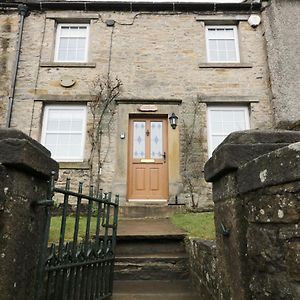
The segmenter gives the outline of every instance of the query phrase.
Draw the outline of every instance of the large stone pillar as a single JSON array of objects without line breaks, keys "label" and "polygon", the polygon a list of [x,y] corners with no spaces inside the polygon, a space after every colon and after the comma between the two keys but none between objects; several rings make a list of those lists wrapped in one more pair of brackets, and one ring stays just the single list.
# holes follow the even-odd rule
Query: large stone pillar
[{"label": "large stone pillar", "polygon": [[0,299],[7,300],[14,299],[21,300],[26,299],[30,300],[34,299],[34,293],[39,255],[44,235],[44,228],[46,217],[44,207],[36,205],[36,201],[47,200],[48,181],[52,171],[58,172],[58,165],[54,160],[50,158],[50,152],[37,142],[19,131],[10,129],[5,130],[0,130]]},{"label": "large stone pillar", "polygon": [[[260,248],[263,230],[259,220],[256,228],[252,223],[257,221],[254,212],[260,212],[260,204],[263,200],[266,210],[269,204],[261,195],[258,191],[257,180],[264,179],[265,171],[269,176],[272,172],[263,170],[258,174],[248,168],[248,164],[255,164],[260,157],[266,157],[268,153],[296,142],[300,141],[300,133],[296,132],[282,131],[247,131],[232,133],[219,147],[205,166],[205,179],[213,183],[213,199],[215,206],[215,216],[218,270],[222,281],[223,293],[223,299],[241,300],[246,299],[266,299],[262,295],[254,293],[255,282],[260,282],[258,261],[249,257],[253,253],[257,254]],[[277,169],[278,165],[273,162],[277,159],[273,156],[268,159],[267,167]],[[283,178],[287,170],[281,168],[278,172]],[[283,227],[277,223],[274,227],[278,230]],[[275,185],[276,182],[267,177],[270,183]],[[269,212],[273,209],[271,200],[270,203]],[[272,247],[271,239],[267,247]],[[294,180],[288,177],[287,181]]]}]

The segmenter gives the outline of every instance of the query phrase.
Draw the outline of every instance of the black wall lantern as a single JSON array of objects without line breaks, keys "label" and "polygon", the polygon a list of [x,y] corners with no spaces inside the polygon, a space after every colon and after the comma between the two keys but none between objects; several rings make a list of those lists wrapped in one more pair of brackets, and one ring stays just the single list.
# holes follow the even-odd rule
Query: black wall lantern
[{"label": "black wall lantern", "polygon": [[169,118],[170,124],[173,129],[176,129],[178,121],[178,117],[176,116],[174,112],[173,112]]}]

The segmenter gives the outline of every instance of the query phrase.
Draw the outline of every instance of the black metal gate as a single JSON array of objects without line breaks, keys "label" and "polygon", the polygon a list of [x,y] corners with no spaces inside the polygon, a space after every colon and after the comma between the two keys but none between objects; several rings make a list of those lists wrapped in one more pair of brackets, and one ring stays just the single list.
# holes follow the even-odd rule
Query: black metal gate
[{"label": "black metal gate", "polygon": [[[38,280],[36,288],[35,300],[66,300],[70,299],[79,300],[91,300],[105,299],[112,295],[116,237],[118,218],[118,207],[119,199],[117,195],[113,203],[111,193],[102,193],[101,189],[95,196],[92,186],[90,187],[88,195],[83,195],[83,184],[79,182],[78,191],[74,192],[70,190],[70,181],[68,178],[64,189],[55,187],[54,178],[52,178],[49,190],[49,200],[40,201],[39,205],[45,205],[45,210],[47,217],[47,221],[45,227],[45,236],[43,248],[41,252]],[[62,197],[62,201],[61,210],[58,216],[51,216],[52,205],[56,197]],[[59,230],[57,241],[49,241],[49,232],[51,227],[51,233],[55,227]],[[72,203],[75,210],[70,212],[70,203]]]}]

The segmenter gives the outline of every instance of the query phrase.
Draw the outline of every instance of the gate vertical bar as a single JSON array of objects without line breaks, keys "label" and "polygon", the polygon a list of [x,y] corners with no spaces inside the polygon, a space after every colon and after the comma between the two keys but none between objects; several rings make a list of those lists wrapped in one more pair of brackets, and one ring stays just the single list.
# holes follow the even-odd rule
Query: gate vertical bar
[{"label": "gate vertical bar", "polygon": [[51,178],[49,182],[48,189],[47,201],[49,205],[45,205],[45,210],[46,220],[44,228],[44,238],[43,240],[41,252],[39,260],[38,272],[37,276],[35,292],[35,300],[41,300],[44,284],[44,279],[45,263],[47,255],[47,249],[49,234],[51,218],[51,213],[49,207],[49,206],[53,200],[52,200],[54,193],[54,180],[55,172],[51,172]]}]

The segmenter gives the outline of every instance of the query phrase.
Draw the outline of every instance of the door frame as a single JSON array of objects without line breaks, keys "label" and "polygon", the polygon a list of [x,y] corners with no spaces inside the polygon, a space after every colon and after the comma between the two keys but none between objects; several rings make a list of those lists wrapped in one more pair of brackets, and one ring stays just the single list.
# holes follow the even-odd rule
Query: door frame
[{"label": "door frame", "polygon": [[[168,132],[169,128],[168,123],[168,114],[147,114],[129,114],[128,121],[128,134],[127,157],[127,185],[126,202],[161,202],[165,203],[169,201],[169,163]],[[164,120],[165,127],[163,131],[164,141],[164,146],[166,150],[166,154],[167,158],[165,164],[166,171],[164,177],[166,181],[165,185],[166,187],[166,199],[135,199],[133,198],[129,199],[130,192],[130,188],[131,180],[129,180],[130,176],[131,169],[133,159],[131,159],[132,153],[133,143],[133,134],[131,126],[134,120],[138,121],[138,120],[142,121],[147,120]]]}]

